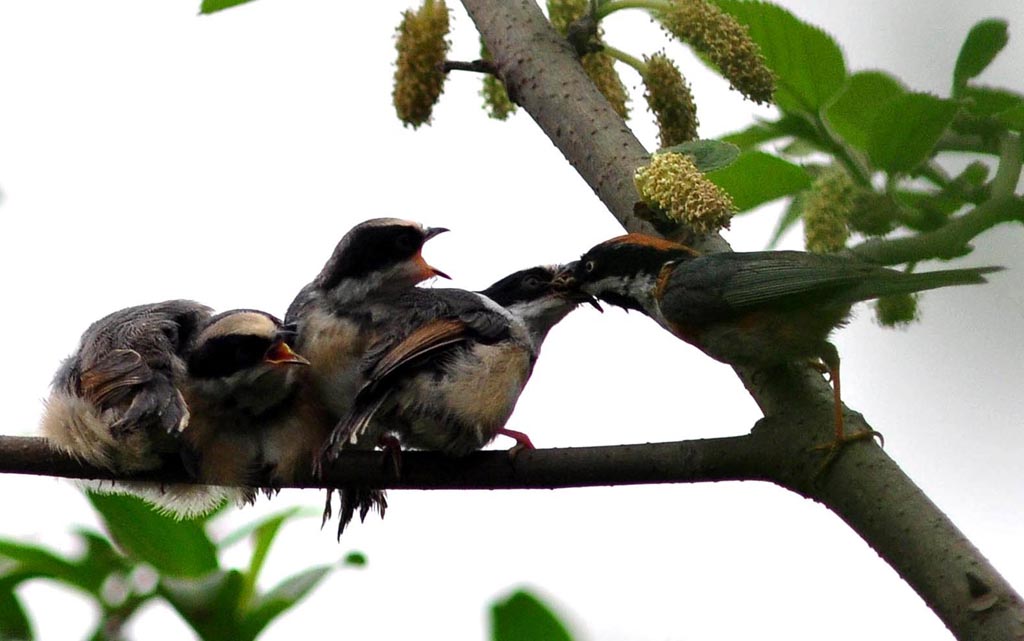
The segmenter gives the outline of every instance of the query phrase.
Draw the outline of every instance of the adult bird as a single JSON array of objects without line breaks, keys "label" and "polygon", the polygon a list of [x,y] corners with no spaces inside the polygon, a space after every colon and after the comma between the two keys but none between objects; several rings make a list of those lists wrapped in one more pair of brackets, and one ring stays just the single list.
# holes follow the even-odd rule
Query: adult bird
[{"label": "adult bird", "polygon": [[827,446],[832,456],[845,442],[870,436],[873,432],[845,435],[842,409],[838,353],[828,336],[847,322],[855,302],[943,287],[985,283],[984,274],[1000,270],[999,266],[909,273],[882,267],[853,257],[790,251],[729,252],[702,255],[689,247],[654,237],[634,233],[612,238],[589,249],[574,266],[574,277],[580,289],[610,304],[642,312],[671,333],[720,361],[735,365],[769,367],[806,359],[819,359],[830,376],[834,397],[835,440]]}]

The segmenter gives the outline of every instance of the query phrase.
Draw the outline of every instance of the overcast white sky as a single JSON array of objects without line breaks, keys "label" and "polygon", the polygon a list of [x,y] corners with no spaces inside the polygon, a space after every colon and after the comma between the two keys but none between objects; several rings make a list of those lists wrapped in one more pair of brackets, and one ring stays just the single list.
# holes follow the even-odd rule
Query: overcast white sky
[{"label": "overcast white sky", "polygon": [[[432,126],[415,132],[400,127],[390,105],[394,26],[406,4],[265,0],[211,17],[196,16],[198,0],[41,1],[0,3],[0,218],[6,243],[0,258],[6,363],[0,374],[5,401],[3,433],[33,435],[52,373],[91,321],[119,307],[177,297],[195,298],[219,309],[256,307],[280,314],[350,226],[368,217],[394,214],[453,229],[428,245],[426,257],[465,287],[478,288],[517,268],[569,259],[620,230],[614,220],[524,113],[503,124],[488,120],[478,106],[479,77],[464,74],[451,77]],[[312,519],[288,527],[266,570],[267,586],[305,566],[364,550],[370,561],[365,571],[341,571],[264,636],[283,640],[315,628],[363,638],[477,639],[485,637],[485,604],[523,583],[553,598],[582,640],[949,638],[922,601],[854,534],[825,508],[768,484],[716,484],[525,492],[391,492],[388,517],[351,528],[340,545]],[[1009,265],[989,286],[928,293],[922,303],[924,322],[903,333],[879,329],[867,308],[836,340],[844,360],[843,397],[885,435],[888,451],[1019,589],[1024,585],[1024,470],[1021,465],[1024,298],[1019,287],[1024,248],[1019,227],[998,229],[981,237],[968,263]],[[539,447],[664,441],[745,433],[759,414],[730,370],[670,337],[641,315],[583,309],[554,330],[509,427],[527,432]],[[781,3],[838,37],[852,69],[886,68],[915,88],[946,95],[958,47],[973,22],[993,15],[1010,19],[1011,43],[981,80],[1022,91],[1021,5],[1015,1],[826,3],[794,0]],[[4,516],[0,534],[69,547],[69,527],[95,520],[69,481],[3,475]],[[705,138],[745,126],[756,111],[674,46],[694,86]],[[94,615],[81,598],[35,583],[22,590],[43,640],[82,637]],[[659,31],[638,13],[607,22],[608,41],[639,56],[663,47]],[[776,206],[736,220],[727,236],[737,250],[763,248],[778,211]],[[320,493],[286,490],[278,498],[230,516],[221,531],[288,504],[321,505]],[[169,638],[186,630],[167,609],[154,608],[133,626],[135,638]],[[453,58],[476,58],[477,42],[471,20],[455,5]],[[657,138],[638,93],[632,127],[650,148]]]}]

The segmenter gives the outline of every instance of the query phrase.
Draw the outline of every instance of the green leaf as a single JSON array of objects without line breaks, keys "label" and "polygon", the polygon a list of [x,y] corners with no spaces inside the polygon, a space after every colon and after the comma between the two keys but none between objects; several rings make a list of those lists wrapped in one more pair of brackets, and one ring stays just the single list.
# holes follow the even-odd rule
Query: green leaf
[{"label": "green leaf", "polygon": [[35,638],[31,623],[25,610],[14,591],[14,589],[23,577],[3,576],[0,580],[0,641],[30,641]]},{"label": "green leaf", "polygon": [[955,65],[953,81],[953,95],[959,97],[966,86],[968,80],[977,76],[987,67],[1008,42],[1007,21],[998,19],[988,19],[981,21],[974,25],[968,34],[961,48]]},{"label": "green leaf", "polygon": [[741,150],[745,150],[787,135],[784,131],[779,130],[775,122],[758,122],[745,129],[724,136],[720,141],[735,145]]},{"label": "green leaf", "polygon": [[354,551],[347,554],[343,560],[342,565],[354,567],[365,567],[368,562],[366,555],[362,552]]},{"label": "green leaf", "polygon": [[780,218],[767,245],[767,249],[774,249],[781,238],[786,232],[802,218],[802,214],[807,195],[810,192],[804,191],[796,194]]},{"label": "green leaf", "polygon": [[296,506],[263,517],[242,525],[219,540],[216,545],[222,550],[244,540],[269,522],[280,519],[289,520],[295,518],[322,517],[322,510],[316,508]]},{"label": "green leaf", "polygon": [[319,584],[335,567],[325,565],[310,568],[288,578],[266,593],[255,600],[252,607],[243,616],[239,627],[243,638],[253,639],[271,622],[278,616],[295,605]]},{"label": "green leaf", "polygon": [[132,563],[118,552],[106,538],[96,532],[77,527],[74,531],[84,544],[86,552],[76,564],[83,577],[87,577],[91,584],[96,587],[90,591],[97,593],[106,577],[115,572],[128,572],[132,567]]},{"label": "green leaf", "polygon": [[731,195],[738,211],[743,212],[775,199],[790,195],[808,188],[811,183],[811,178],[803,168],[780,158],[760,151],[748,151],[742,153],[733,164],[728,167],[708,174],[707,178]]},{"label": "green leaf", "polygon": [[254,0],[203,0],[201,5],[200,14],[210,14],[253,1]]},{"label": "green leaf", "polygon": [[660,150],[656,153],[677,153],[689,155],[693,158],[694,163],[701,172],[708,172],[726,166],[732,163],[740,153],[738,148],[734,145],[714,140],[697,140],[682,143]]},{"label": "green leaf", "polygon": [[1024,96],[1015,92],[998,88],[974,86],[965,88],[961,95],[964,99],[968,110],[972,115],[984,117],[996,115],[1011,109],[1024,105]]},{"label": "green leaf", "polygon": [[996,116],[997,120],[1003,125],[1009,129],[1019,132],[1024,132],[1024,104],[1022,104],[1004,111]]},{"label": "green leaf", "polygon": [[909,172],[929,157],[941,135],[950,126],[959,106],[954,102],[921,93],[907,93],[888,101],[881,107],[873,120],[868,139],[867,151],[873,163],[888,172]]},{"label": "green leaf", "polygon": [[774,100],[782,111],[816,114],[844,85],[846,78],[846,68],[842,51],[830,35],[818,28],[802,21],[781,7],[767,3],[732,0],[717,0],[716,4],[749,28],[750,36],[759,45],[769,67],[777,76],[778,86]]},{"label": "green leaf", "polygon": [[743,151],[756,147],[763,143],[782,138],[791,137],[802,141],[820,150],[826,147],[812,124],[804,117],[791,114],[786,114],[776,121],[767,121],[756,124],[747,129],[724,136],[720,141],[736,145]]},{"label": "green leaf", "polygon": [[241,600],[242,608],[247,607],[255,592],[256,584],[270,548],[284,522],[301,508],[296,507],[265,520],[261,525],[255,529],[253,534],[254,542],[248,570],[245,575],[245,583]]},{"label": "green leaf", "polygon": [[547,604],[527,590],[518,590],[505,599],[496,601],[491,605],[491,641],[532,641],[542,639],[546,641],[571,641],[572,637],[567,628]]},{"label": "green leaf", "polygon": [[193,577],[203,575],[218,569],[216,550],[200,521],[192,520],[179,520],[159,514],[147,503],[133,496],[98,494],[89,492],[89,499],[102,518],[110,536],[129,556],[150,564],[162,574],[177,577]]},{"label": "green leaf", "polygon": [[822,151],[818,146],[811,142],[803,139],[795,139],[777,151],[782,156],[791,158],[805,158],[819,153]]},{"label": "green leaf", "polygon": [[205,640],[220,639],[231,639],[235,641],[251,641],[252,637],[247,637],[239,633],[239,599],[243,585],[243,574],[237,570],[213,572],[201,578],[162,578],[158,587],[158,593],[166,599],[195,631]]},{"label": "green leaf", "polygon": [[18,571],[30,573],[37,576],[50,578],[82,589],[96,595],[107,573],[94,573],[82,568],[77,564],[41,547],[0,539],[0,556],[16,561]]},{"label": "green leaf", "polygon": [[907,208],[901,218],[901,223],[910,229],[922,232],[935,230],[946,224],[950,215],[954,214],[964,206],[964,201],[957,194],[944,191],[936,192],[928,192],[901,190],[894,193],[896,201]]},{"label": "green leaf", "polygon": [[844,88],[826,109],[827,120],[834,131],[851,145],[866,152],[873,123],[884,104],[906,93],[905,89],[897,79],[883,71],[865,71],[853,74]]}]

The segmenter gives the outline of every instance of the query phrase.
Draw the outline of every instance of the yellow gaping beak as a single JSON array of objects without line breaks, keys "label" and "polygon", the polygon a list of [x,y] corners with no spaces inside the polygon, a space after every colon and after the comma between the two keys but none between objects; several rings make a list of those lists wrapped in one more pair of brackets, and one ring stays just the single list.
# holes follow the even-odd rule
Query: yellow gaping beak
[{"label": "yellow gaping beak", "polygon": [[264,362],[275,365],[308,365],[311,363],[305,358],[293,351],[289,345],[282,340],[277,340],[268,350],[264,357]]}]

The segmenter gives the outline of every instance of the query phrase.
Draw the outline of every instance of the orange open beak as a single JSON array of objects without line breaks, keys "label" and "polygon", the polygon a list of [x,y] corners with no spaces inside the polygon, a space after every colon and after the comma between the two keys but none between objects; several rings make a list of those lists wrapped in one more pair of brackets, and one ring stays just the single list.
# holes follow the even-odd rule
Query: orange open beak
[{"label": "orange open beak", "polygon": [[450,280],[450,276],[444,272],[428,264],[420,253],[414,259],[417,269],[417,276],[419,276],[421,280],[426,280],[435,276],[444,278]]},{"label": "orange open beak", "polygon": [[282,340],[278,340],[270,347],[264,357],[264,362],[275,365],[308,365],[311,363],[305,358],[293,351],[289,345]]},{"label": "orange open beak", "polygon": [[[418,275],[424,280],[434,277],[439,277],[450,280],[452,278],[444,272],[428,264],[423,257],[421,253],[418,253],[415,260],[419,271]],[[432,238],[442,233],[448,232],[449,229],[442,227],[427,227],[424,232],[424,244]]]}]

